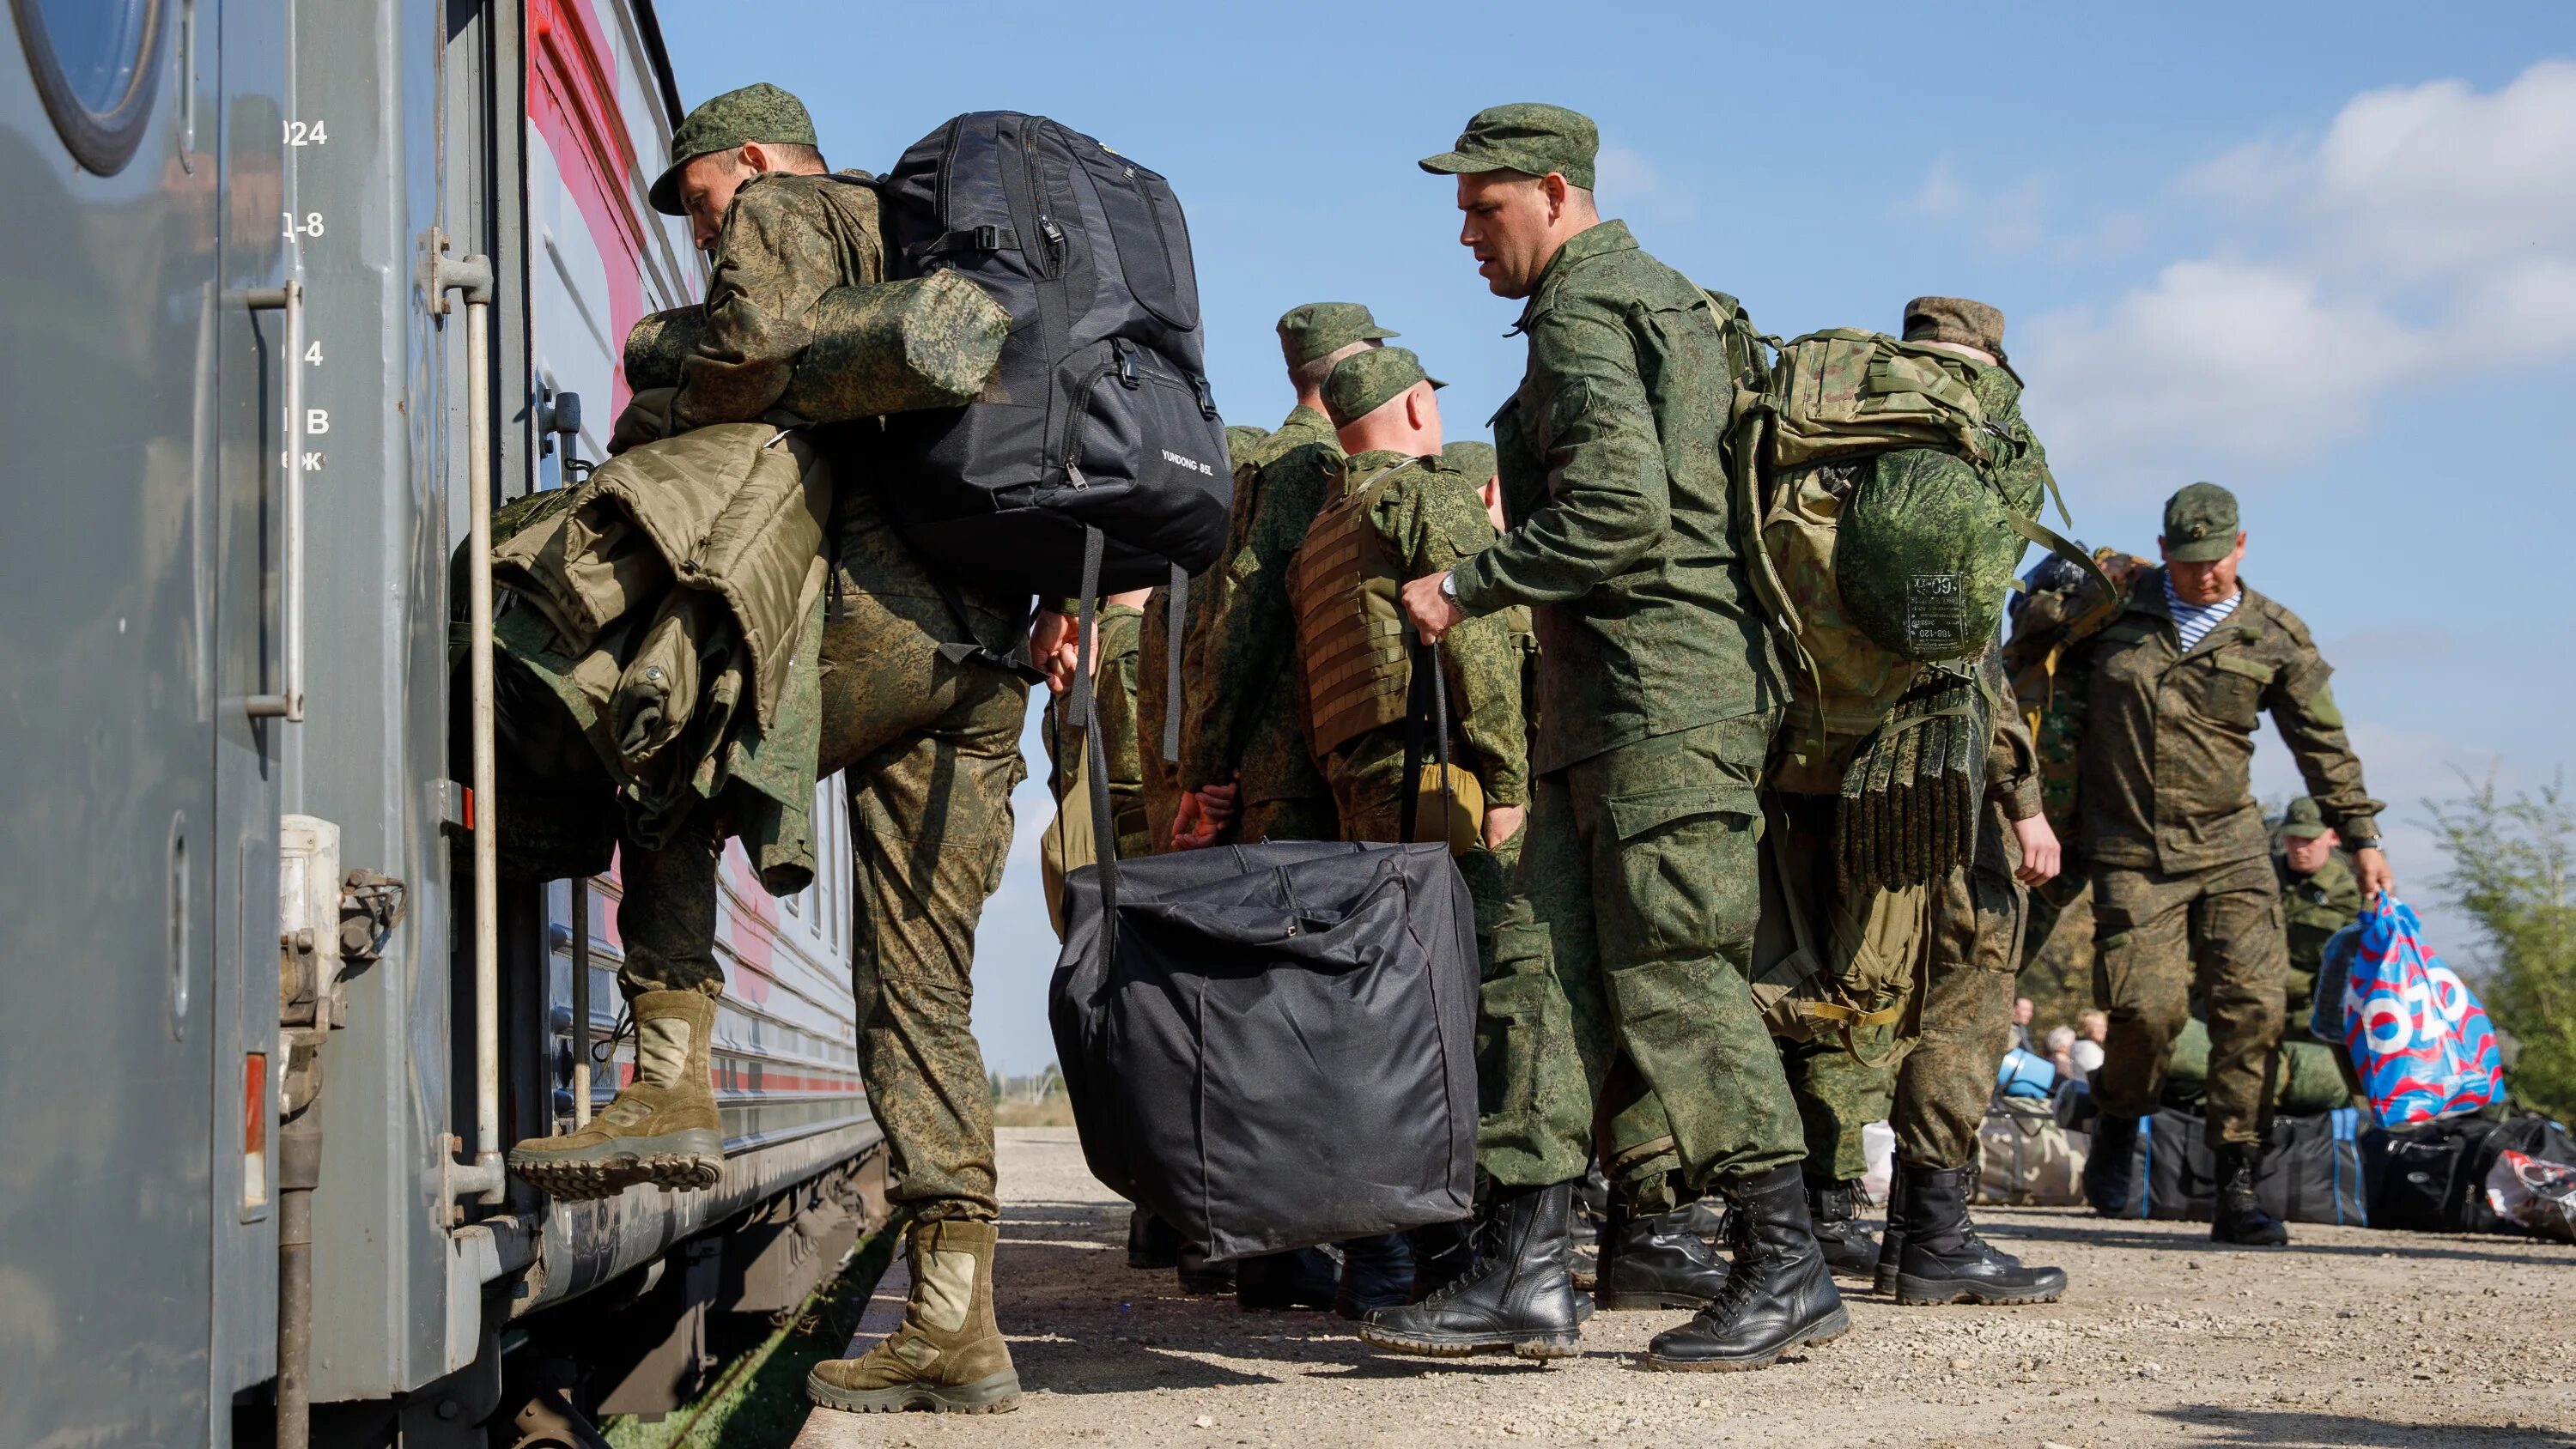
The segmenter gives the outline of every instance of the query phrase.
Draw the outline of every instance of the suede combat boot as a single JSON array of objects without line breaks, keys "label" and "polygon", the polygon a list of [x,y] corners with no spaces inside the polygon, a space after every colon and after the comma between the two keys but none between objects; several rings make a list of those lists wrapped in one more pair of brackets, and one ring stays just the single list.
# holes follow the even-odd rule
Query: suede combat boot
[{"label": "suede combat boot", "polygon": [[1331,1310],[1345,1319],[1360,1320],[1376,1308],[1398,1306],[1414,1301],[1412,1293],[1415,1265],[1410,1246],[1402,1233],[1389,1233],[1341,1242],[1342,1262]]},{"label": "suede combat boot", "polygon": [[1531,1360],[1564,1357],[1579,1351],[1579,1313],[1567,1266],[1573,1184],[1568,1182],[1539,1187],[1495,1187],[1481,1261],[1466,1275],[1414,1305],[1372,1311],[1357,1332],[1362,1341],[1397,1353],[1442,1357],[1506,1351]]},{"label": "suede combat boot", "polygon": [[635,1077],[583,1127],[565,1135],[520,1143],[506,1156],[509,1170],[557,1200],[611,1198],[633,1184],[651,1182],[667,1190],[711,1188],[718,1182],[724,1161],[721,1126],[709,1073],[709,1048],[717,1006],[715,998],[694,990],[641,992],[628,1002],[636,1040]]},{"label": "suede combat boot", "polygon": [[1874,1280],[1882,1260],[1881,1243],[1856,1217],[1856,1182],[1839,1182],[1826,1186],[1808,1188],[1810,1215],[1815,1235],[1830,1271],[1835,1275]]},{"label": "suede combat boot", "polygon": [[1338,1287],[1339,1267],[1332,1257],[1319,1248],[1310,1247],[1238,1260],[1235,1265],[1235,1294],[1239,1308],[1251,1311],[1324,1310],[1332,1308]]},{"label": "suede combat boot", "polygon": [[1604,1312],[1703,1308],[1717,1296],[1727,1280],[1728,1266],[1702,1237],[1691,1231],[1693,1216],[1689,1207],[1661,1214],[1633,1215],[1624,1204],[1615,1204],[1600,1239],[1597,1275],[1592,1291],[1593,1300]]},{"label": "suede combat boot", "polygon": [[1181,1242],[1177,1231],[1144,1207],[1132,1207],[1127,1240],[1127,1262],[1130,1269],[1155,1270],[1177,1267],[1180,1261]]},{"label": "suede combat boot", "polygon": [[1967,1198],[1971,1174],[1968,1168],[1932,1169],[1906,1168],[1904,1177],[1906,1200],[1904,1232],[1898,1252],[1894,1297],[1903,1304],[1945,1304],[1962,1301],[1993,1305],[2054,1302],[2064,1294],[2067,1279],[2063,1271],[2052,1267],[2031,1268],[1984,1242],[1970,1225]]},{"label": "suede combat boot", "polygon": [[2141,1126],[2140,1118],[2118,1116],[2105,1112],[2094,1123],[2082,1184],[2087,1200],[2099,1216],[2116,1217],[2131,1215],[2134,1188],[2133,1171],[2136,1144]]},{"label": "suede combat boot", "polygon": [[2211,1236],[2213,1242],[2252,1246],[2286,1246],[2289,1240],[2285,1226],[2261,1208],[2255,1188],[2259,1149],[2223,1145],[2216,1149],[2216,1190]]},{"label": "suede combat boot", "polygon": [[891,1333],[859,1358],[824,1361],[810,1370],[806,1390],[816,1405],[854,1412],[886,1412],[913,1409],[969,1413],[1003,1412],[1018,1407],[1021,1390],[1006,1344],[995,1323],[991,1280],[997,1229],[995,1223],[944,1219],[913,1223],[905,1232],[912,1279],[904,1317]]},{"label": "suede combat boot", "polygon": [[1732,1270],[1718,1298],[1682,1326],[1655,1337],[1643,1360],[1645,1368],[1667,1371],[1731,1371],[1764,1368],[1792,1347],[1825,1343],[1849,1331],[1849,1319],[1813,1233],[1801,1171],[1792,1165],[1726,1184],[1736,1249]]}]

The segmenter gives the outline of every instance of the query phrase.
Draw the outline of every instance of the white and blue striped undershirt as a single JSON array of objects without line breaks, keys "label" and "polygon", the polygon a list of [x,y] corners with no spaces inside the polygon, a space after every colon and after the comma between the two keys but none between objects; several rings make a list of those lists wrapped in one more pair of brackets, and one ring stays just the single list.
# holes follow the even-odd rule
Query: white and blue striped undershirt
[{"label": "white and blue striped undershirt", "polygon": [[2243,597],[2241,589],[2220,603],[2204,606],[2189,604],[2179,598],[2168,574],[2164,580],[2165,599],[2178,631],[2182,650],[2187,653],[2192,649],[2218,625],[2232,615]]}]

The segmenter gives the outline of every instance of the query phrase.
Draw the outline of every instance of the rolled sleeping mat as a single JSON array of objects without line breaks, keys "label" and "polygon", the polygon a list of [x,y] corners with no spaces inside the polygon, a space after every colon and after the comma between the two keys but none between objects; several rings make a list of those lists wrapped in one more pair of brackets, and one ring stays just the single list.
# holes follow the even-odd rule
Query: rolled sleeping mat
[{"label": "rolled sleeping mat", "polygon": [[[962,406],[979,395],[996,370],[1011,321],[1008,312],[979,287],[950,270],[889,283],[840,286],[825,293],[818,306],[813,338],[777,405],[813,422],[835,422],[898,412]],[[682,361],[694,352],[707,324],[702,306],[649,314],[634,325],[625,342],[622,365],[632,391],[678,385]]]}]

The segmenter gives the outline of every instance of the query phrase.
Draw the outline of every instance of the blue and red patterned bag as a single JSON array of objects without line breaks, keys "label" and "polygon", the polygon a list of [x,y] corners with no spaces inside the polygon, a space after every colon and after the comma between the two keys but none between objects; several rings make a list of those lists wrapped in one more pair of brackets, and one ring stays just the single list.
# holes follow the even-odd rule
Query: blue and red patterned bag
[{"label": "blue and red patterned bag", "polygon": [[2394,1128],[2476,1110],[2502,1099],[2505,1094],[2499,1051],[2490,1020],[2474,993],[2420,938],[2421,922],[2412,909],[2385,894],[2361,916],[2358,946],[2345,987],[2343,1037],[2380,1125]]}]

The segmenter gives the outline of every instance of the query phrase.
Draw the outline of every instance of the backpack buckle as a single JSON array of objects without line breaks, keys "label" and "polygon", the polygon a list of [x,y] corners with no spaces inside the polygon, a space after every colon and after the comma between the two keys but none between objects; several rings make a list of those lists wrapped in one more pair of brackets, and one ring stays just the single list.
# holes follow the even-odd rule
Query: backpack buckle
[{"label": "backpack buckle", "polygon": [[1130,390],[1137,390],[1141,384],[1141,376],[1132,351],[1122,340],[1112,338],[1113,353],[1121,385]]}]

